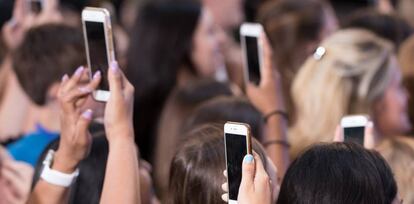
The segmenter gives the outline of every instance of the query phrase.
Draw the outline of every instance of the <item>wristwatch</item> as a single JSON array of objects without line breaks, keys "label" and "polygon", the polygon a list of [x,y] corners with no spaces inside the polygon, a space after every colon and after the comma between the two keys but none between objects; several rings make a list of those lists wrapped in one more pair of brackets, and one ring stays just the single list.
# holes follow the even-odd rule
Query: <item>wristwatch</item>
[{"label": "wristwatch", "polygon": [[74,182],[78,176],[79,174],[79,169],[77,168],[73,173],[69,174],[63,173],[59,171],[51,169],[51,164],[52,164],[55,152],[54,150],[49,150],[47,155],[43,162],[43,168],[40,178],[49,183],[57,186],[66,187],[70,187]]}]

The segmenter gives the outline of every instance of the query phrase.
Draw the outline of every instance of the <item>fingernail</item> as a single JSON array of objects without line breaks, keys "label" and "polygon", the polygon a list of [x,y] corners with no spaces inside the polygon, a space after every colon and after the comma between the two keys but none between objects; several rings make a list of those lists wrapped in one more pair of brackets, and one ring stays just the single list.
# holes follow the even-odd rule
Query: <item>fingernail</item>
[{"label": "fingernail", "polygon": [[93,113],[94,112],[90,109],[86,110],[84,113],[83,111],[82,117],[86,118],[87,119],[92,119]]},{"label": "fingernail", "polygon": [[111,63],[111,67],[112,71],[116,72],[114,73],[118,72],[119,67],[117,61],[112,61]]},{"label": "fingernail", "polygon": [[80,87],[79,90],[84,93],[90,93],[94,90],[92,90],[88,87]]},{"label": "fingernail", "polygon": [[254,159],[253,155],[249,154],[247,154],[244,158],[243,162],[246,164],[249,164],[253,162],[254,160]]},{"label": "fingernail", "polygon": [[94,74],[93,79],[95,79],[101,77],[101,73],[102,72],[98,71]]},{"label": "fingernail", "polygon": [[62,82],[64,82],[68,80],[69,78],[67,74],[65,74],[62,78]]},{"label": "fingernail", "polygon": [[372,121],[369,121],[366,126],[370,128],[374,127],[374,125]]},{"label": "fingernail", "polygon": [[76,69],[75,74],[77,76],[81,75],[83,73],[84,69],[83,65],[82,67],[81,65],[80,67]]}]

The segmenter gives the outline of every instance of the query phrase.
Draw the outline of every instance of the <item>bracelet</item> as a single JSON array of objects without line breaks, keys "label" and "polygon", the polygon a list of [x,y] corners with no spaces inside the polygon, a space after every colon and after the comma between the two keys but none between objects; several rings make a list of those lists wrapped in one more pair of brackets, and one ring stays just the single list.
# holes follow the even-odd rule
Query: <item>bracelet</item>
[{"label": "bracelet", "polygon": [[53,150],[49,150],[49,151],[43,163],[44,166],[40,176],[40,178],[50,184],[63,187],[70,187],[74,182],[78,176],[79,174],[79,169],[76,169],[73,173],[69,174],[68,174],[51,169],[51,166],[55,152]]},{"label": "bracelet", "polygon": [[278,110],[274,110],[276,111],[273,111],[267,114],[263,117],[264,122],[267,123],[267,122],[271,116],[275,115],[279,115],[283,117],[282,118],[286,119],[287,121],[289,120],[289,116],[288,113],[284,112],[286,111]]},{"label": "bracelet", "polygon": [[274,144],[283,146],[287,148],[290,148],[291,146],[287,141],[281,140],[269,140],[271,141],[267,141],[263,143],[263,145],[265,148],[269,146]]}]

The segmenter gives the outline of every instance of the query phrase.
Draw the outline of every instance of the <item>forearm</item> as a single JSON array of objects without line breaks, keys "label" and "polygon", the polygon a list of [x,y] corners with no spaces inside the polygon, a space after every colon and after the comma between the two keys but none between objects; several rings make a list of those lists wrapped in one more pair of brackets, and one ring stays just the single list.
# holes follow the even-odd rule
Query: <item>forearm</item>
[{"label": "forearm", "polygon": [[[68,203],[69,199],[70,187],[64,187],[51,184],[47,182],[40,178],[39,179],[31,195],[28,202],[30,204],[63,204]],[[79,162],[66,160],[62,158],[58,151],[55,157],[55,161],[53,165],[52,164],[52,169],[59,171],[63,173],[71,173],[75,171],[78,163]]]},{"label": "forearm", "polygon": [[141,203],[140,198],[139,173],[139,168],[137,152],[137,148],[133,139],[133,137],[129,138],[117,138],[116,141],[110,142],[108,159],[105,178],[101,200],[102,204],[122,203],[125,204],[137,204]]},{"label": "forearm", "polygon": [[[278,169],[278,177],[282,179],[290,163],[289,151],[289,147],[285,145],[277,143],[269,143],[265,148],[267,153]],[[275,141],[282,141],[287,142],[287,123],[286,119],[282,116],[278,115],[274,115],[269,118],[267,122],[264,142]]]}]

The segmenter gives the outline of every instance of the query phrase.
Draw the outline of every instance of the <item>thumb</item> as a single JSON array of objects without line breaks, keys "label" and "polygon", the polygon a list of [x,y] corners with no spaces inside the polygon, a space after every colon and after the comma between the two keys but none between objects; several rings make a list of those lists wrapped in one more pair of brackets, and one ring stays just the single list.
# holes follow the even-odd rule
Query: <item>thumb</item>
[{"label": "thumb", "polygon": [[374,131],[374,126],[372,121],[368,122],[365,128],[364,137],[364,147],[367,149],[374,149],[375,145],[376,145],[376,141]]},{"label": "thumb", "polygon": [[121,71],[117,62],[115,61],[113,61],[110,66],[110,70],[108,72],[108,76],[109,86],[111,94],[116,95],[118,95],[122,93],[122,76]]},{"label": "thumb", "polygon": [[334,142],[344,142],[343,127],[342,129],[341,125],[337,125],[335,132],[334,138]]},{"label": "thumb", "polygon": [[248,154],[244,157],[242,167],[242,178],[240,186],[240,190],[250,188],[248,187],[253,187],[254,183],[255,171],[255,163],[253,155],[249,154]]}]

